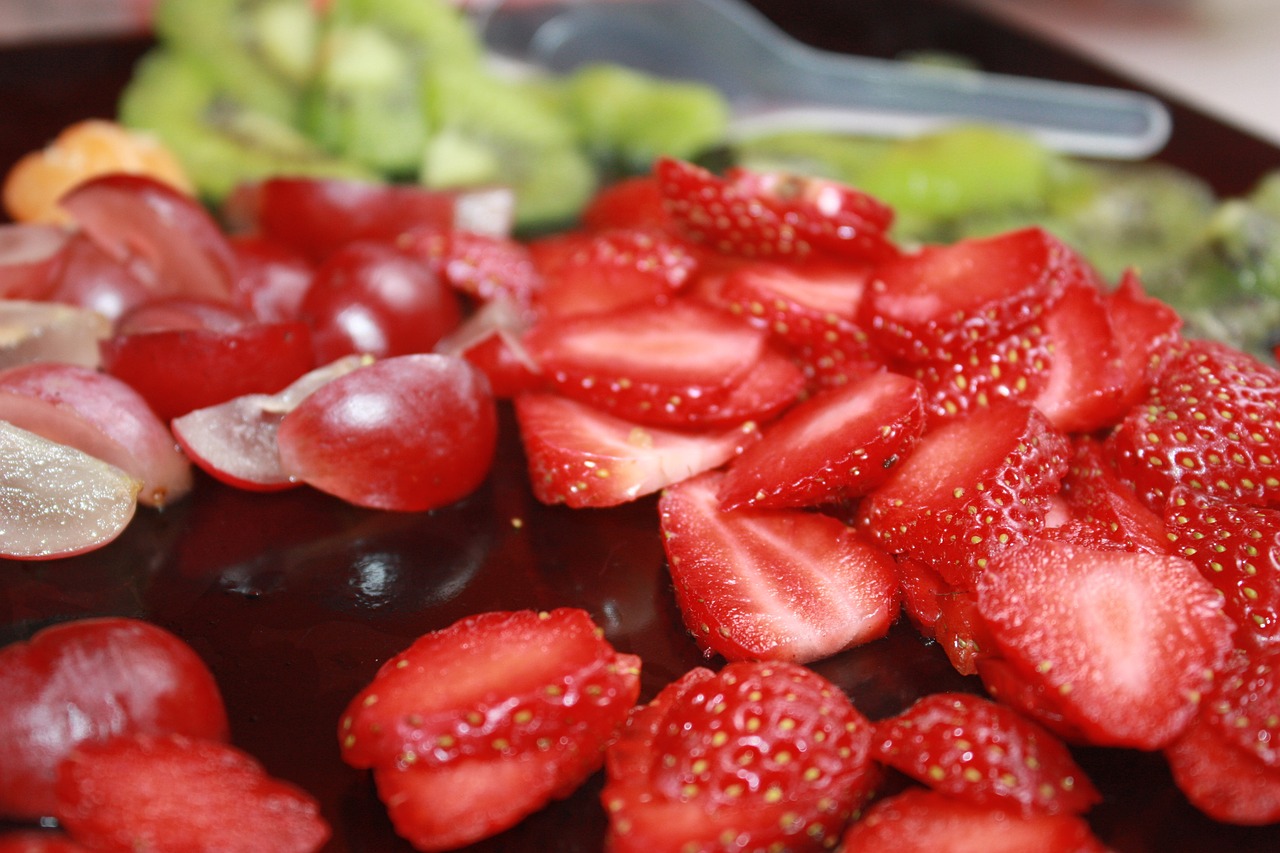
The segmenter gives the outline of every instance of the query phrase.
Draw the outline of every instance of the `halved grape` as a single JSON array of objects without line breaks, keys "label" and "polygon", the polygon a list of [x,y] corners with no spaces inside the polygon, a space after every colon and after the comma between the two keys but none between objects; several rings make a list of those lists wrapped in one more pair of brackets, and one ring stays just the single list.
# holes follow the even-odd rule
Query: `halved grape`
[{"label": "halved grape", "polygon": [[0,556],[16,559],[50,559],[76,555],[107,544],[121,533],[135,514],[140,484],[122,470],[71,447],[53,442],[0,420]]}]

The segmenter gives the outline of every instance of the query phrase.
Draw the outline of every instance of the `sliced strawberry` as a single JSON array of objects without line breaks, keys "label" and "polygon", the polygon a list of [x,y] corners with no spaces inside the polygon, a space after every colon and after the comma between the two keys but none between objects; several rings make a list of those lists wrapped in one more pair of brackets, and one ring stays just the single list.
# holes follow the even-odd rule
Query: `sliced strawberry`
[{"label": "sliced strawberry", "polygon": [[1198,718],[1164,751],[1175,783],[1195,807],[1217,821],[1243,825],[1264,825],[1280,821],[1280,768],[1264,765],[1256,755],[1231,742],[1218,727]]},{"label": "sliced strawberry", "polygon": [[1085,821],[1072,814],[1021,816],[1016,811],[975,805],[927,790],[911,788],[875,804],[845,832],[841,849],[845,853],[873,853],[878,850],[899,853],[1044,853],[1102,853],[1106,850]]},{"label": "sliced strawberry", "polygon": [[990,237],[972,238],[943,246],[932,246],[879,267],[860,306],[860,320],[877,342],[898,357],[910,360],[945,358],[980,339],[1002,339],[1043,314],[1072,283],[1088,283],[1093,276],[1079,255],[1045,231],[1032,227]]},{"label": "sliced strawberry", "polygon": [[980,339],[943,358],[931,358],[908,365],[908,372],[920,382],[925,390],[929,425],[934,427],[1004,399],[1034,401],[1048,386],[1051,367],[1054,361],[1051,342],[1039,323],[1033,322],[1004,337]]},{"label": "sliced strawberry", "polygon": [[1206,676],[1219,664],[1231,644],[1232,623],[1222,612],[1220,597],[1189,561],[1173,556],[1113,550],[1090,550],[1064,542],[1041,540],[994,555],[977,580],[978,605],[1004,656],[1028,680],[1048,686],[1063,712],[1093,743],[1155,749],[1171,741],[1195,716],[1199,694],[1207,687]]},{"label": "sliced strawberry", "polygon": [[960,589],[948,586],[938,591],[938,618],[934,628],[934,637],[956,671],[963,675],[974,675],[982,661],[998,653],[998,647],[994,637],[978,609],[977,596],[971,589]]},{"label": "sliced strawberry", "polygon": [[972,694],[940,693],[923,697],[901,713],[877,723],[872,753],[880,760],[940,792],[979,805],[1011,809],[1025,817],[1037,814],[1082,814],[1102,798],[1060,739],[1012,709]]},{"label": "sliced strawberry", "polygon": [[1155,511],[1161,512],[1174,487],[1180,484],[1229,501],[1263,505],[1280,502],[1280,371],[1222,343],[1206,340],[1188,340],[1166,357],[1146,399],[1128,414],[1107,443],[1108,454],[1123,480]]},{"label": "sliced strawberry", "polygon": [[679,425],[720,403],[760,360],[765,349],[766,334],[697,302],[679,300],[666,307],[634,307],[615,312],[539,322],[523,339],[536,364],[561,393],[627,419],[661,425]]},{"label": "sliced strawberry", "polygon": [[937,571],[922,562],[905,557],[895,560],[895,570],[898,576],[904,611],[923,636],[932,638],[941,615],[939,596],[952,590]]},{"label": "sliced strawberry", "polygon": [[616,506],[655,492],[700,473],[720,466],[758,438],[758,431],[751,425],[698,432],[683,432],[639,425],[557,395],[530,393],[515,399],[516,416],[529,468],[530,483],[537,500],[547,504],[563,503],[572,508]]},{"label": "sliced strawberry", "polygon": [[1280,509],[1235,505],[1180,485],[1172,489],[1165,513],[1165,520],[1174,551],[1189,559],[1224,597],[1224,610],[1238,626],[1237,643],[1248,649],[1280,649]]},{"label": "sliced strawberry", "polygon": [[543,286],[543,280],[527,247],[510,238],[436,226],[417,226],[396,238],[394,245],[411,256],[422,260],[455,290],[482,302],[486,302],[500,296],[522,305],[530,305]]},{"label": "sliced strawberry", "polygon": [[1067,742],[1072,743],[1086,743],[1088,738],[1063,712],[1054,690],[1042,680],[1033,681],[1025,677],[1008,661],[1002,658],[989,655],[976,660],[977,673],[989,695],[997,701],[1011,706]]},{"label": "sliced strawberry", "polygon": [[563,317],[612,311],[631,305],[666,304],[694,278],[698,268],[698,257],[682,238],[654,231],[637,229],[616,229],[607,231],[568,233],[545,239],[556,243],[554,251],[543,250],[540,267],[546,283],[537,300],[538,309],[546,315]]},{"label": "sliced strawberry", "polygon": [[1126,376],[1121,360],[1120,349],[1103,296],[1094,283],[1073,282],[1063,289],[1063,293],[1039,321],[1052,354],[1047,377],[1042,390],[1030,400],[1060,431],[1072,433],[1085,433],[1108,427],[1119,421],[1126,411]]},{"label": "sliced strawberry", "polygon": [[1218,673],[1212,688],[1206,695],[1201,712],[1204,723],[1214,727],[1228,740],[1270,768],[1280,769],[1280,653],[1273,649],[1261,651],[1235,649]]},{"label": "sliced strawberry", "polygon": [[1062,482],[1063,505],[1068,514],[1062,525],[1052,528],[1053,535],[1068,538],[1079,543],[1161,553],[1170,552],[1170,539],[1163,520],[1146,507],[1122,481],[1106,461],[1101,444],[1095,439],[1083,437],[1073,440],[1074,452],[1069,469]]},{"label": "sliced strawberry", "polygon": [[0,835],[0,853],[90,853],[90,848],[81,845],[59,832],[32,830],[11,832]]},{"label": "sliced strawberry", "polygon": [[814,672],[793,664],[739,662],[726,665],[719,673],[697,668],[662,691],[651,704],[638,711],[608,753],[606,783],[602,796],[610,817],[608,844],[615,853],[651,853],[658,850],[724,850],[726,837],[739,849],[817,853],[834,845],[850,817],[868,798],[881,773],[868,756],[872,727],[837,687]]},{"label": "sliced strawberry", "polygon": [[72,751],[60,766],[56,785],[58,822],[74,839],[94,849],[119,851],[152,850],[221,851],[228,853],[309,853],[320,849],[331,834],[314,798],[291,784],[271,777],[254,758],[224,743],[181,736],[134,734],[99,742],[85,742]]},{"label": "sliced strawberry", "polygon": [[639,659],[614,652],[585,611],[564,607],[546,614],[533,611],[492,612],[476,615],[420,637],[411,646],[382,665],[372,682],[349,703],[338,732],[345,762],[357,767],[373,767],[398,762],[420,766],[444,766],[467,760],[492,761],[557,745],[559,760],[568,761],[573,752],[590,753],[602,761],[604,747],[637,699]]},{"label": "sliced strawberry", "polygon": [[734,461],[725,477],[721,498],[726,509],[741,507],[817,506],[827,502],[864,495],[881,484],[915,444],[925,427],[922,388],[912,379],[882,371],[811,398],[792,409],[765,431],[762,439]]},{"label": "sliced strawberry", "polygon": [[1131,269],[1124,272],[1118,285],[1104,296],[1113,328],[1122,332],[1116,335],[1117,353],[1124,378],[1123,402],[1129,407],[1141,402],[1153,378],[1156,366],[1162,358],[1179,340],[1183,322],[1173,307],[1146,294],[1137,272]]},{"label": "sliced strawberry", "polygon": [[876,262],[896,255],[896,249],[885,235],[893,216],[889,209],[871,197],[831,181],[774,173],[758,173],[737,169],[722,177],[689,163],[663,157],[655,164],[654,173],[666,202],[667,211],[679,228],[693,239],[723,253],[755,258],[784,260],[808,258],[818,251],[835,251],[847,257]]},{"label": "sliced strawberry", "polygon": [[815,261],[804,264],[749,263],[728,271],[714,298],[715,303],[765,329],[800,362],[816,388],[836,386],[882,368],[885,361],[884,355],[855,320],[858,308],[871,267],[848,262]]},{"label": "sliced strawberry", "polygon": [[420,851],[446,851],[466,846],[510,828],[558,796],[562,796],[559,765],[546,753],[525,753],[502,761],[469,761],[438,767],[425,767],[403,762],[375,767],[373,775],[379,797],[385,805],[395,831]]},{"label": "sliced strawberry", "polygon": [[1043,527],[1049,496],[1056,493],[1068,462],[1069,443],[1037,410],[1022,404],[1007,402],[986,408],[927,433],[884,483],[862,502],[859,519],[888,551],[920,560],[935,568],[947,582],[960,589],[971,588],[974,577],[989,560],[1012,545],[1027,541]]},{"label": "sliced strawberry", "polygon": [[710,472],[668,488],[659,501],[660,526],[678,603],[687,626],[703,650],[729,659],[784,660],[806,664],[884,635],[898,614],[898,585],[891,559],[845,523],[825,515],[798,510],[721,510],[718,495],[723,476],[718,472]]},{"label": "sliced strawberry", "polygon": [[581,220],[584,227],[594,232],[618,228],[670,229],[675,226],[667,212],[659,181],[652,175],[642,175],[621,180],[599,190],[582,211]]}]

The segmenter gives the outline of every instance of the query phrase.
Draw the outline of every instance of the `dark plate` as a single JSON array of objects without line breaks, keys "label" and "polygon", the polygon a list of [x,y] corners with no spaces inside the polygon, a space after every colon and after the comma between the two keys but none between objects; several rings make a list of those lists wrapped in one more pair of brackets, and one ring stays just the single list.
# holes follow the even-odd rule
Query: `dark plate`
[{"label": "dark plate", "polygon": [[[335,732],[339,712],[385,659],[423,633],[484,610],[578,606],[591,612],[619,649],[642,656],[644,699],[703,659],[684,629],[667,581],[653,500],[611,511],[580,511],[540,506],[529,494],[520,450],[508,412],[500,457],[489,481],[467,501],[437,513],[404,515],[364,511],[304,489],[270,496],[241,493],[203,478],[189,499],[161,513],[143,510],[119,540],[94,554],[49,563],[0,562],[0,643],[18,640],[55,621],[109,613],[146,618],[181,635],[206,659],[223,688],[237,744],[260,758],[270,771],[315,793],[335,831],[326,853],[409,851],[393,834],[367,776],[340,763]],[[971,56],[987,69],[1111,85],[1127,85],[1094,67],[951,6],[901,0],[758,0],[757,6],[800,37],[824,47],[887,57],[905,50],[943,50]],[[113,115],[115,98],[146,41],[33,46],[0,53],[0,163],[5,167],[77,118]],[[1117,851],[1280,851],[1280,826],[1252,829],[1216,825],[1185,804],[1158,755],[1101,749],[1080,751],[1079,759],[1107,798],[1090,816],[1099,836]],[[927,691],[981,689],[953,672],[941,652],[901,624],[887,638],[815,665],[873,718],[893,714]],[[1243,193],[1268,169],[1280,167],[1280,150],[1174,103],[1175,134],[1162,158],[1204,176],[1223,194]],[[573,798],[555,804],[510,832],[472,848],[478,851],[600,851],[605,825],[598,775]]]}]

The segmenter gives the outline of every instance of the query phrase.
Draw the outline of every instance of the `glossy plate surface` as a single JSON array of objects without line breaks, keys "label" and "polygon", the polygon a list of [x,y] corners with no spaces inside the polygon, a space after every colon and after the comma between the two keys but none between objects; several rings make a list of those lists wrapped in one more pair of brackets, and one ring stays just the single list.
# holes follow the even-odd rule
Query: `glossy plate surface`
[{"label": "glossy plate surface", "polygon": [[[0,562],[0,643],[17,640],[54,621],[107,613],[146,618],[181,635],[208,661],[225,693],[236,744],[258,756],[272,773],[299,783],[318,797],[336,833],[325,853],[397,853],[411,849],[393,834],[367,776],[340,763],[335,732],[339,712],[385,659],[423,633],[483,610],[577,606],[590,611],[618,649],[642,656],[644,699],[703,659],[682,626],[666,574],[653,499],[611,511],[578,511],[538,505],[529,492],[514,426],[507,411],[501,454],[489,482],[462,504],[424,516],[362,511],[308,490],[266,495],[242,493],[203,478],[189,499],[161,513],[142,511],[118,542],[87,556],[46,563]],[[1109,85],[1126,82],[945,4],[900,0],[757,0],[756,5],[796,36],[824,48],[889,57],[904,51],[939,50],[968,55],[990,70]],[[75,119],[109,115],[133,62],[148,45],[140,41],[22,48],[0,53],[0,163],[4,168]],[[1280,826],[1250,829],[1219,826],[1190,808],[1172,785],[1161,757],[1117,750],[1082,750],[1079,758],[1107,799],[1089,816],[1099,836],[1117,851],[1280,851]],[[926,692],[979,687],[955,674],[940,651],[903,623],[883,640],[815,665],[873,718],[892,714]],[[1280,150],[1174,104],[1174,135],[1162,158],[1206,177],[1223,195],[1244,192],[1267,169],[1280,167]],[[474,851],[598,851],[605,829],[598,776],[578,793]]]}]

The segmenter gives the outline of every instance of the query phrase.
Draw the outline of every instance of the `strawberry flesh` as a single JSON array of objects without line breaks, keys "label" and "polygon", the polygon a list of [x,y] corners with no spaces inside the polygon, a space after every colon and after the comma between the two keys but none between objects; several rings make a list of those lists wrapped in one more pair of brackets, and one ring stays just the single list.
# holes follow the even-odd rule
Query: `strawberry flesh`
[{"label": "strawberry flesh", "polygon": [[824,392],[794,407],[764,431],[762,440],[749,448],[731,464],[720,495],[725,508],[754,507],[815,506],[840,499],[861,497],[881,484],[915,444],[924,429],[923,391],[917,382],[897,374],[881,372]]},{"label": "strawberry flesh", "polygon": [[977,579],[978,609],[995,637],[1002,654],[1025,679],[1044,685],[1064,715],[1095,744],[1155,749],[1169,743],[1195,717],[1198,698],[1208,685],[1205,676],[1218,665],[1230,647],[1232,624],[1222,612],[1220,597],[1189,562],[1176,556],[1114,550],[1092,550],[1062,541],[1039,540],[995,555]]},{"label": "strawberry flesh", "polygon": [[668,488],[659,501],[660,527],[679,606],[687,627],[703,648],[732,660],[762,659],[810,662],[884,635],[898,614],[898,586],[891,559],[854,529],[832,517],[800,510],[722,510],[718,499],[723,475],[711,472]]},{"label": "strawberry flesh", "polygon": [[544,504],[564,504],[574,508],[616,506],[659,491],[668,486],[722,465],[760,436],[753,424],[699,431],[679,431],[639,425],[555,394],[529,393],[515,398],[515,411],[529,470],[530,485],[536,498]]}]

